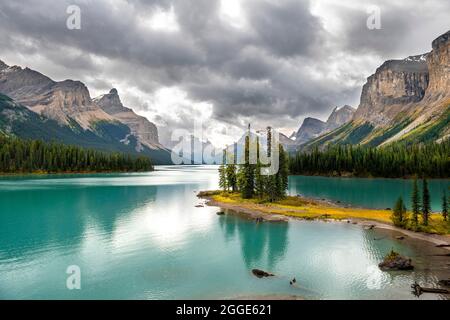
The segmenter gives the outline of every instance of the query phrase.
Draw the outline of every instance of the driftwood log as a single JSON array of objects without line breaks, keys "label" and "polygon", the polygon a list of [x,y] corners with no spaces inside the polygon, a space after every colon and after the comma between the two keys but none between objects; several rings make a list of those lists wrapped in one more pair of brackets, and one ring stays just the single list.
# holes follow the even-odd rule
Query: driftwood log
[{"label": "driftwood log", "polygon": [[421,294],[426,293],[447,294],[450,292],[446,289],[433,288],[421,287],[416,281],[411,287],[413,290],[413,292],[418,298]]}]

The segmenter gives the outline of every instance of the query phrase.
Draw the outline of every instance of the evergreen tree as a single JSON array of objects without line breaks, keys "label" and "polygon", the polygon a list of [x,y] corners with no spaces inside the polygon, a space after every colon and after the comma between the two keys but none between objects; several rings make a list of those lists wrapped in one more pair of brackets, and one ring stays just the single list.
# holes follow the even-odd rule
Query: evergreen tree
[{"label": "evergreen tree", "polygon": [[227,188],[233,192],[234,192],[238,191],[237,180],[236,165],[234,164],[230,164],[226,166],[226,172]]},{"label": "evergreen tree", "polygon": [[261,153],[259,137],[257,137],[257,163],[255,167],[255,194],[258,198],[262,199],[264,197],[265,193],[265,177],[262,173],[263,167],[261,164],[260,157],[260,151]]},{"label": "evergreen tree", "polygon": [[252,199],[254,192],[254,174],[255,166],[250,163],[250,124],[247,136],[245,137],[244,156],[245,157],[244,162],[240,167],[238,179],[239,189],[241,193],[242,198],[247,199]]},{"label": "evergreen tree", "polygon": [[412,222],[415,228],[418,226],[418,217],[420,214],[420,210],[421,208],[419,191],[417,177],[414,178],[413,184],[412,199],[411,197],[412,203]]},{"label": "evergreen tree", "polygon": [[395,205],[393,212],[391,216],[391,219],[395,226],[401,227],[403,228],[406,226],[407,220],[406,208],[404,204],[403,200],[400,196]]},{"label": "evergreen tree", "polygon": [[431,211],[430,198],[430,194],[428,188],[428,183],[426,179],[423,179],[423,188],[422,193],[423,191],[422,202],[422,212],[423,224],[428,227],[429,220],[429,216]]},{"label": "evergreen tree", "polygon": [[447,221],[448,217],[448,206],[446,194],[446,193],[445,189],[443,192],[442,201],[442,212],[443,220],[446,221]]},{"label": "evergreen tree", "polygon": [[225,164],[221,164],[219,167],[219,187],[224,191],[228,191],[227,176],[226,172],[226,168]]}]

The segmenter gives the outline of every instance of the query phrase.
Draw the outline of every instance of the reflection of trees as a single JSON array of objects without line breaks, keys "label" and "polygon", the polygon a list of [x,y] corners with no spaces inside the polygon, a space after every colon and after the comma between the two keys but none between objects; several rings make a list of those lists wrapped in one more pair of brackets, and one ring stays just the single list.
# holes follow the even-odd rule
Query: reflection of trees
[{"label": "reflection of trees", "polygon": [[[275,267],[276,262],[283,258],[288,244],[287,240],[288,224],[284,223],[257,223],[253,221],[243,219],[233,215],[227,215],[219,217],[219,223],[227,241],[229,241],[234,237],[237,230],[240,242],[243,259],[245,264],[249,269],[259,267],[267,267],[271,269]],[[264,263],[262,257],[266,251],[267,263]]]},{"label": "reflection of trees", "polygon": [[282,223],[278,223],[270,225],[270,231],[268,234],[268,268],[273,269],[278,261],[282,259],[285,253],[288,243],[287,232],[288,234],[288,224]]},{"label": "reflection of trees", "polygon": [[[77,246],[82,240],[83,235],[86,231],[88,221],[95,223],[95,226],[104,230],[109,235],[114,228],[117,218],[155,199],[156,188],[145,186],[65,186],[61,188],[43,189],[35,189],[0,193],[0,213],[1,236],[0,251],[8,257],[25,254],[49,245]],[[20,249],[19,252],[8,250],[8,246]]]}]

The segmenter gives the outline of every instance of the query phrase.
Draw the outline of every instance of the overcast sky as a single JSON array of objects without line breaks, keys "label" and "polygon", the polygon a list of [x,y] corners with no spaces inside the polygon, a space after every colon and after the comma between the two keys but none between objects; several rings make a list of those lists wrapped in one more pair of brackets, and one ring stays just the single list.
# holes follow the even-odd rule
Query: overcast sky
[{"label": "overcast sky", "polygon": [[[304,117],[311,116],[326,119],[333,107],[348,104],[357,107],[362,86],[367,78],[384,60],[402,58],[431,51],[431,41],[450,29],[450,0],[317,0],[313,1],[299,0],[90,0],[79,1],[45,0],[0,0],[0,59],[11,65],[16,64],[37,70],[56,80],[73,79],[85,82],[93,97],[109,91],[113,87],[117,88],[124,104],[157,124],[163,136],[169,133],[168,129],[192,127],[194,119],[205,119],[208,137],[217,145],[231,142],[250,121],[256,129],[271,125],[288,134],[297,129]],[[70,30],[66,27],[67,7],[73,3],[81,8],[81,30]],[[381,30],[369,30],[366,25],[370,4],[381,8]]]}]

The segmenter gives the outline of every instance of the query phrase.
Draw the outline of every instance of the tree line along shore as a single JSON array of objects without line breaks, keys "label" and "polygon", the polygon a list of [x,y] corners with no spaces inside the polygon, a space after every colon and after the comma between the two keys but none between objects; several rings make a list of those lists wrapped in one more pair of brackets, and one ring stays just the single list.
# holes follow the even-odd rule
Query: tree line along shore
[{"label": "tree line along shore", "polygon": [[148,157],[141,156],[137,156],[121,153],[104,152],[55,142],[46,142],[39,140],[27,140],[10,137],[0,136],[0,174],[27,174],[32,173],[36,174],[57,173],[91,173],[114,172],[138,172],[151,171],[154,169],[151,161]]}]

